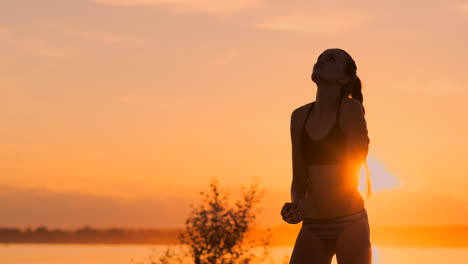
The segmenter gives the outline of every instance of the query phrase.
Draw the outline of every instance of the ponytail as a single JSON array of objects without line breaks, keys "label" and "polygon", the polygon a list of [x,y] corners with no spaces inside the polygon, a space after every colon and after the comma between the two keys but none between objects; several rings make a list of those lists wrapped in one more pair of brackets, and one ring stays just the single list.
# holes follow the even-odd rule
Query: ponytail
[{"label": "ponytail", "polygon": [[[364,113],[365,115],[365,110],[363,104],[362,85],[360,79],[356,74],[354,79],[342,88],[342,96],[348,97],[350,96],[354,99],[360,102]],[[367,152],[365,158],[365,163],[364,163],[366,171],[366,198],[369,198],[371,194],[371,185],[370,170],[367,161]],[[369,138],[367,138],[367,139],[367,144],[371,143]]]},{"label": "ponytail", "polygon": [[364,112],[365,114],[365,111],[363,105],[363,96],[361,91],[362,89],[362,85],[360,79],[356,74],[355,76],[352,81],[351,81],[342,88],[341,92],[341,96],[349,97],[350,96],[354,99],[360,102]]},{"label": "ponytail", "polygon": [[362,87],[360,79],[357,75],[356,77],[350,86],[350,93],[352,98],[360,102],[364,112],[365,113],[364,107],[363,106],[363,96],[361,91],[362,89]]}]

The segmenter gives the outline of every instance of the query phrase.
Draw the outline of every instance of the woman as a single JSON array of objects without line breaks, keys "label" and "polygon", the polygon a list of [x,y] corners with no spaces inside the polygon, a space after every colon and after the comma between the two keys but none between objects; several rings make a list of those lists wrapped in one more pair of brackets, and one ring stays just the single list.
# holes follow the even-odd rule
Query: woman
[{"label": "woman", "polygon": [[[311,77],[317,86],[316,100],[295,109],[291,115],[291,131],[293,174],[291,188],[291,203],[285,203],[281,211],[282,219],[291,224],[302,223],[290,260],[291,264],[311,263],[320,264],[330,263],[334,254],[339,264],[371,264],[371,248],[369,224],[363,199],[357,188],[359,184],[359,171],[367,157],[369,140],[362,102],[361,83],[356,74],[357,67],[352,57],[344,50],[335,48],[326,50],[319,56]],[[367,173],[367,191],[370,195],[370,179]]]}]

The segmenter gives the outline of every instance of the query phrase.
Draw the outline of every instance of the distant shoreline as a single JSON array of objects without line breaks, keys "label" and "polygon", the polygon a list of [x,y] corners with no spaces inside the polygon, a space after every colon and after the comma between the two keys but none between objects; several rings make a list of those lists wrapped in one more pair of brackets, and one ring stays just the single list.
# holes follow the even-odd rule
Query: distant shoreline
[{"label": "distant shoreline", "polygon": [[[0,227],[0,245],[7,246],[10,244],[98,244],[121,245],[126,244],[131,245],[135,244],[148,245],[178,245],[177,235],[183,231],[183,228],[94,228],[87,226],[73,230],[51,229],[42,226],[34,229],[28,228],[22,229],[18,228]],[[456,225],[447,225],[445,226],[385,226],[371,227],[371,240],[374,246],[404,247],[436,247],[459,248],[468,248],[468,226]],[[293,246],[298,232],[300,228],[300,224],[296,225],[282,225],[272,228],[272,236],[271,246]],[[264,228],[254,232],[265,232]]]}]

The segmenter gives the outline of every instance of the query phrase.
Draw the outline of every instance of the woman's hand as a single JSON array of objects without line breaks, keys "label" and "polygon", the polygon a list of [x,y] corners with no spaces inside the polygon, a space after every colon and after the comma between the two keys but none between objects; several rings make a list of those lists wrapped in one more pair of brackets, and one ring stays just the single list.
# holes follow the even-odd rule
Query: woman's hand
[{"label": "woman's hand", "polygon": [[303,212],[300,208],[297,203],[286,202],[281,210],[281,215],[284,221],[290,224],[296,224],[302,221],[303,217]]}]

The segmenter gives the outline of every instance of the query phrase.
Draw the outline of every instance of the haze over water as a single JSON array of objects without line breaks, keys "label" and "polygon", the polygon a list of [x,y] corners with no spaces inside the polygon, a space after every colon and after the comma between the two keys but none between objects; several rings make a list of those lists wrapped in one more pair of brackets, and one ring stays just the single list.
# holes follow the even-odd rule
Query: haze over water
[{"label": "haze over water", "polygon": [[[2,263],[17,264],[27,264],[31,263],[40,264],[54,264],[58,263],[77,264],[85,263],[90,264],[134,264],[139,262],[148,263],[152,256],[158,256],[168,247],[161,245],[157,246],[145,245],[123,245],[119,246],[105,245],[52,245],[22,244],[20,245],[11,245],[7,247],[0,247],[0,260]],[[390,264],[394,263],[405,264],[428,264],[451,263],[464,263],[462,261],[468,259],[468,248],[405,248],[373,247],[373,264]],[[275,263],[281,263],[285,256],[290,256],[292,247],[276,247],[272,250],[271,255]],[[334,256],[332,264],[336,264],[336,259]]]}]

